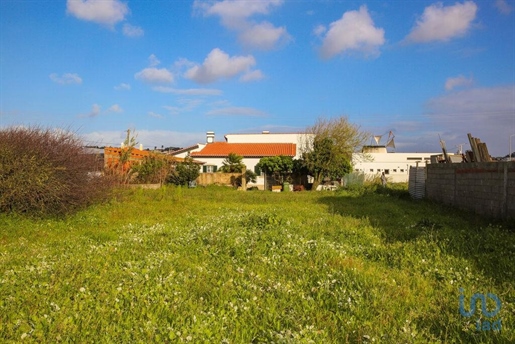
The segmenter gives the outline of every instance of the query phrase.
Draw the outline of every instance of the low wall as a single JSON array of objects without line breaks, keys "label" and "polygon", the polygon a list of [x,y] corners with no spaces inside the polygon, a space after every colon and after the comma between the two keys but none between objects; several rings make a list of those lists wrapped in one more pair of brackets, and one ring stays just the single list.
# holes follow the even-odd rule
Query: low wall
[{"label": "low wall", "polygon": [[137,188],[144,189],[159,189],[161,186],[161,184],[127,184],[127,188],[128,187],[132,189],[139,189]]},{"label": "low wall", "polygon": [[458,207],[472,210],[479,214],[499,218],[515,218],[515,162],[486,162],[480,163],[431,164],[427,165],[426,194],[427,198]]},{"label": "low wall", "polygon": [[[232,180],[242,177],[242,173],[224,173],[216,172],[214,173],[201,173],[196,180],[198,185],[210,185],[214,184],[225,185],[232,185]],[[245,180],[243,177],[243,183]]]}]

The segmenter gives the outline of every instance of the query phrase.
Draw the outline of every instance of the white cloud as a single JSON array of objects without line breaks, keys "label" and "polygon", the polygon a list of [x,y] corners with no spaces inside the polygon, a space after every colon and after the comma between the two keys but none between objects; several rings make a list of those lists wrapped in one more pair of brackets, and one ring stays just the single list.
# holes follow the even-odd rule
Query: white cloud
[{"label": "white cloud", "polygon": [[504,154],[505,149],[509,135],[515,133],[515,85],[488,88],[474,88],[450,93],[430,100],[427,104],[429,111],[429,118],[435,122],[435,126],[447,131],[451,135],[459,134],[459,140],[465,142],[467,132],[487,143],[490,153],[496,155]]},{"label": "white cloud", "polygon": [[89,117],[91,118],[96,117],[100,114],[101,110],[101,107],[97,104],[93,104],[92,107],[91,111],[87,114],[79,115],[79,117]]},{"label": "white cloud", "polygon": [[254,71],[250,71],[244,74],[240,77],[240,81],[247,82],[255,81],[263,79],[264,77],[263,73],[259,70],[252,70]]},{"label": "white cloud", "polygon": [[157,86],[152,88],[153,90],[157,92],[174,94],[179,95],[200,95],[213,96],[217,96],[222,94],[222,91],[218,89],[197,88],[191,89],[179,89],[168,87],[161,86]]},{"label": "white cloud", "polygon": [[151,54],[148,58],[149,62],[149,66],[151,67],[155,67],[161,63],[161,61],[153,54]]},{"label": "white cloud", "polygon": [[243,45],[263,50],[269,50],[274,48],[281,40],[285,42],[291,39],[285,27],[274,27],[271,23],[267,22],[262,22],[262,23],[253,25],[242,31],[239,36],[239,40]]},{"label": "white cloud", "polygon": [[127,23],[123,25],[122,31],[125,36],[130,37],[140,37],[144,35],[144,31],[141,27],[137,26],[133,26]]},{"label": "white cloud", "polygon": [[275,6],[279,6],[283,4],[284,0],[270,0],[250,1],[228,0],[214,2],[210,2],[195,0],[194,7],[203,11],[205,15],[216,15],[220,16],[224,26],[229,27],[233,27],[241,24],[241,20],[245,19],[257,14],[265,15],[269,13],[271,7]]},{"label": "white cloud", "polygon": [[283,0],[237,1],[239,0],[226,0],[217,2],[196,0],[194,4],[194,8],[198,9],[207,16],[219,16],[223,26],[237,32],[241,43],[248,47],[264,50],[268,50],[274,48],[278,43],[290,41],[290,36],[285,27],[276,27],[272,24],[266,21],[259,23],[253,22],[250,18],[256,15],[267,15],[273,7],[281,6],[284,2]]},{"label": "white cloud", "polygon": [[[323,58],[331,58],[338,54],[352,51],[362,53],[367,56],[371,56],[379,54],[378,48],[385,43],[384,32],[383,28],[376,28],[369,14],[366,6],[361,6],[359,11],[349,11],[344,13],[342,18],[330,24],[330,27],[325,36],[320,52]],[[321,32],[320,28],[317,32]]]},{"label": "white cloud", "polygon": [[135,78],[146,83],[151,84],[156,84],[171,83],[174,81],[174,77],[172,73],[168,69],[164,68],[156,68],[161,62],[153,53],[148,57],[149,63],[149,67],[142,70],[134,75]]},{"label": "white cloud", "polygon": [[144,69],[141,71],[135,74],[135,78],[146,83],[153,84],[166,83],[170,83],[174,81],[173,75],[170,71],[165,68],[161,68],[161,69],[153,67],[149,67]]},{"label": "white cloud", "polygon": [[151,117],[159,119],[163,119],[165,117],[162,115],[157,113],[151,112],[150,112],[147,114]]},{"label": "white cloud", "polygon": [[82,78],[78,75],[74,73],[66,73],[60,76],[55,73],[53,73],[49,75],[50,79],[55,82],[63,85],[72,84],[81,84],[82,82]]},{"label": "white cloud", "polygon": [[117,0],[67,0],[67,12],[81,20],[92,21],[101,24],[111,26],[119,22],[124,20],[129,11],[127,4]]},{"label": "white cloud", "polygon": [[110,112],[120,113],[124,111],[123,110],[118,104],[115,104],[111,106],[108,110]]},{"label": "white cloud", "polygon": [[220,49],[215,48],[207,56],[202,65],[198,65],[191,68],[186,71],[185,76],[187,78],[203,84],[207,83],[211,83],[221,79],[226,79],[234,77],[239,74],[249,72],[252,66],[256,64],[254,57],[250,55],[246,56],[235,56],[231,57]]},{"label": "white cloud", "polygon": [[[164,130],[136,130],[137,141],[142,144],[144,148],[152,148],[156,146],[160,147],[162,144],[166,147],[170,146],[187,147],[199,142],[205,142],[205,132],[180,132]],[[80,135],[84,138],[85,144],[103,146],[110,146],[119,147],[121,143],[125,140],[126,133],[123,131],[97,131]]]},{"label": "white cloud", "polygon": [[467,86],[471,86],[473,83],[473,79],[472,77],[468,78],[462,75],[458,75],[460,76],[448,78],[445,83],[445,89],[449,91],[450,90],[452,90],[457,87]]},{"label": "white cloud", "polygon": [[496,0],[495,5],[500,12],[501,13],[507,15],[511,13],[513,9],[513,7],[508,4],[506,0]]},{"label": "white cloud", "polygon": [[186,112],[190,112],[196,109],[200,106],[205,102],[203,99],[178,99],[177,102],[179,106],[163,106],[163,108],[169,111],[171,115],[177,115]]},{"label": "white cloud", "polygon": [[215,116],[233,116],[258,117],[262,117],[267,116],[267,114],[259,110],[253,108],[245,107],[225,107],[227,108],[222,108],[209,111],[206,115]]},{"label": "white cloud", "polygon": [[513,96],[515,93],[515,86],[505,86],[507,87],[485,88],[477,88],[455,92],[433,99],[429,103],[430,107],[436,111],[442,113],[452,113],[470,116],[468,117],[477,116],[483,118],[492,114],[505,113],[509,113],[512,117],[515,110],[515,99]]},{"label": "white cloud", "polygon": [[184,68],[188,68],[192,67],[196,65],[195,63],[185,58],[180,58],[174,63],[174,67],[178,69]]},{"label": "white cloud", "polygon": [[125,83],[121,83],[113,88],[116,90],[120,90],[118,91],[125,90],[131,90],[131,88],[130,84]]},{"label": "white cloud", "polygon": [[453,38],[465,35],[470,28],[476,16],[477,6],[473,1],[467,1],[461,4],[459,2],[452,6],[445,6],[441,3],[437,3],[430,6],[426,7],[421,17],[406,39],[409,42],[418,42],[420,43],[434,41],[447,41]]},{"label": "white cloud", "polygon": [[313,34],[316,36],[322,36],[327,30],[327,28],[323,25],[317,25],[313,30]]}]

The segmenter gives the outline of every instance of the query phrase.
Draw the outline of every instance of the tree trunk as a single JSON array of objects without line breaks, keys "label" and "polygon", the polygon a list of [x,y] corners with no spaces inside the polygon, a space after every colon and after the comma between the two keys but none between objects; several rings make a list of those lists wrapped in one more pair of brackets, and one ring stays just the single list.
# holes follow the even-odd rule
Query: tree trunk
[{"label": "tree trunk", "polygon": [[312,177],[314,177],[314,179],[311,190],[314,191],[316,191],[316,188],[321,184],[322,180],[322,175],[320,174],[316,174]]}]

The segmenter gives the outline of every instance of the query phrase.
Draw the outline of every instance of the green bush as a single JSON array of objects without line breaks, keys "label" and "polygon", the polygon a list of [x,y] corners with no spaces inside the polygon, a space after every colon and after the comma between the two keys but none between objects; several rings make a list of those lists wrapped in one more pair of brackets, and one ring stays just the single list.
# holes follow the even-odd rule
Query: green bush
[{"label": "green bush", "polygon": [[11,127],[0,130],[0,212],[7,212],[24,213],[36,215],[60,215],[65,214],[89,204],[104,197],[110,189],[108,179],[100,176],[99,172],[103,165],[93,155],[85,153],[81,140],[72,133],[64,131],[38,128]]},{"label": "green bush", "polygon": [[169,174],[166,180],[167,184],[183,185],[187,185],[191,182],[195,181],[198,177],[200,173],[200,169],[198,164],[194,162],[191,157],[186,157],[183,162],[177,164],[174,170],[171,174]]}]

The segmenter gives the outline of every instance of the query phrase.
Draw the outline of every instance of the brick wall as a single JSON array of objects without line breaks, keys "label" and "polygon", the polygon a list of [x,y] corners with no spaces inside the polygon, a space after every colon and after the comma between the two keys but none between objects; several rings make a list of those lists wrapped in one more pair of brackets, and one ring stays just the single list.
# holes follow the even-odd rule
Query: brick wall
[{"label": "brick wall", "polygon": [[515,218],[515,162],[490,162],[486,163],[427,164],[426,194],[427,198],[458,207],[472,210],[479,214],[499,218]]}]

